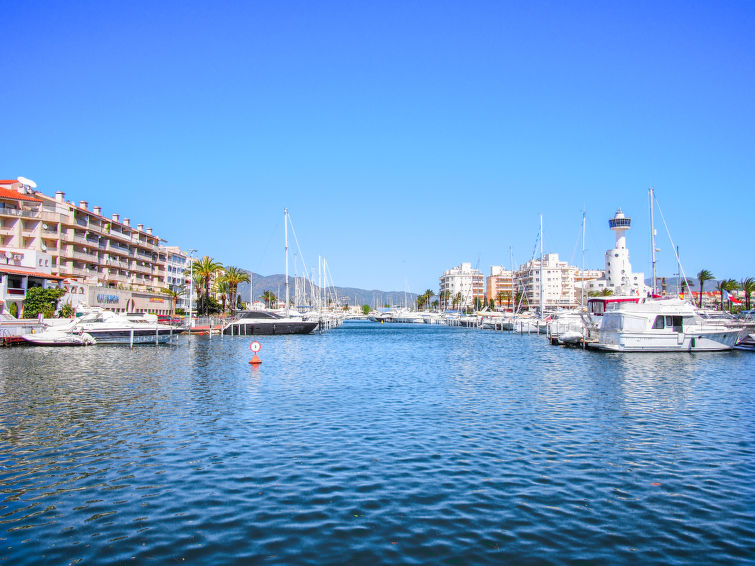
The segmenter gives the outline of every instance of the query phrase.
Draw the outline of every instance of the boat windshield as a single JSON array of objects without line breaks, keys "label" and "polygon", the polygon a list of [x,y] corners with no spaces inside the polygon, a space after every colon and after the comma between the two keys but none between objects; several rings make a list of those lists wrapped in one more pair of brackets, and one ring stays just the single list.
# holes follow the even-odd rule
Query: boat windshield
[{"label": "boat windshield", "polygon": [[271,312],[267,311],[242,311],[236,315],[236,320],[243,319],[278,319],[283,318],[276,313]]}]

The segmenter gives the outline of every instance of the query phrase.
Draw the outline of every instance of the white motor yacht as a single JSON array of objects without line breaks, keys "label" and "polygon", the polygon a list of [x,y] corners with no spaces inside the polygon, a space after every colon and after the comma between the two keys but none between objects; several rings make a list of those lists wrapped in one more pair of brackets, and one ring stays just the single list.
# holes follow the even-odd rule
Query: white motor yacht
[{"label": "white motor yacht", "polygon": [[622,352],[718,351],[732,349],[739,339],[744,328],[729,326],[707,320],[699,315],[698,309],[688,302],[675,297],[666,299],[641,299],[636,303],[630,302],[614,303],[611,310],[604,312],[600,325],[598,341],[587,346],[602,350]]},{"label": "white motor yacht", "polygon": [[[181,333],[182,329],[169,325],[159,323],[156,315],[145,313],[117,313],[103,309],[95,308],[78,318],[74,319],[69,323],[55,326],[39,333],[27,334],[21,337],[27,342],[38,345],[76,345],[82,338],[86,343],[92,338],[96,344],[148,344],[165,343],[175,334]],[[82,336],[86,333],[89,338]]]}]

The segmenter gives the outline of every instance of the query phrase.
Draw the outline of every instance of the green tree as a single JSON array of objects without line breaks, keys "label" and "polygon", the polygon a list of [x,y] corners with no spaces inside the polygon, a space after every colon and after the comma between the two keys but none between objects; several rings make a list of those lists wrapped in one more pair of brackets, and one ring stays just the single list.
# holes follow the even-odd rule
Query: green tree
[{"label": "green tree", "polygon": [[713,274],[707,269],[702,269],[697,275],[697,279],[699,283],[699,307],[702,308],[703,296],[703,286],[705,281],[709,281],[715,278]]},{"label": "green tree", "polygon": [[738,283],[733,279],[725,279],[718,282],[717,289],[720,293],[721,305],[721,310],[725,310],[724,297],[724,291],[730,292],[738,288]]},{"label": "green tree", "polygon": [[745,309],[750,311],[751,298],[751,294],[755,289],[755,278],[749,277],[740,282],[740,288],[744,291],[745,295]]},{"label": "green tree", "polygon": [[61,308],[58,313],[58,318],[71,318],[74,316],[75,312],[73,308],[70,304],[66,303]]},{"label": "green tree", "polygon": [[445,291],[441,291],[439,294],[442,309],[448,309],[449,301],[451,297],[451,295],[450,290],[446,289]]},{"label": "green tree", "polygon": [[426,289],[422,296],[424,297],[424,304],[425,306],[429,306],[434,293],[432,289]]},{"label": "green tree", "polygon": [[209,311],[210,287],[212,278],[219,272],[223,271],[222,263],[216,261],[212,258],[208,256],[204,256],[201,260],[195,262],[193,269],[198,274],[201,281],[202,293],[198,301],[198,311],[206,315],[211,314]]},{"label": "green tree", "polygon": [[269,290],[265,290],[263,294],[260,298],[262,298],[265,303],[266,307],[269,308],[277,302],[277,298],[273,292]]},{"label": "green tree", "polygon": [[215,292],[220,295],[220,297],[222,308],[221,312],[225,314],[228,295],[230,287],[228,282],[223,275],[217,281],[215,287]]},{"label": "green tree", "polygon": [[249,274],[238,267],[230,266],[225,270],[225,280],[228,282],[230,294],[230,301],[231,305],[234,305],[234,308],[238,308],[238,285],[243,282],[250,282]]},{"label": "green tree", "polygon": [[175,290],[170,288],[162,288],[161,291],[165,294],[169,296],[171,301],[171,314],[175,316],[176,310],[176,306],[178,298],[185,292],[185,287],[179,285]]},{"label": "green tree", "polygon": [[370,313],[371,309],[369,305],[365,304],[361,306],[361,308],[364,315],[368,315]]},{"label": "green tree", "polygon": [[57,302],[65,293],[65,289],[59,289],[55,288],[45,289],[41,287],[32,287],[26,291],[26,298],[23,303],[23,314],[24,318],[33,318],[41,314],[46,318],[53,318],[56,311]]}]

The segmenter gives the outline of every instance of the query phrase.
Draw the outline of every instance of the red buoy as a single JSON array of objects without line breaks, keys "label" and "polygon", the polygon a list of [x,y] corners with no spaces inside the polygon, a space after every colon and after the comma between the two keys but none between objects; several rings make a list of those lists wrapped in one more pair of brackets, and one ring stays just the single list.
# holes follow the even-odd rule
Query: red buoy
[{"label": "red buoy", "polygon": [[257,365],[262,363],[261,359],[257,356],[257,352],[259,352],[261,348],[261,344],[257,341],[255,341],[250,344],[250,349],[253,353],[253,356],[249,363],[253,365]]}]

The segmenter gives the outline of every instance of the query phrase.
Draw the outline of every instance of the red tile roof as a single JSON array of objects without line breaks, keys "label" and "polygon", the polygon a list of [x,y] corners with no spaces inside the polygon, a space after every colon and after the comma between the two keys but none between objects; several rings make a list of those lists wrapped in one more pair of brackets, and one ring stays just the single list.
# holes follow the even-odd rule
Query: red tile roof
[{"label": "red tile roof", "polygon": [[0,265],[0,273],[5,273],[9,274],[30,276],[42,278],[46,279],[61,280],[66,279],[66,277],[49,274],[30,270],[26,269],[20,269],[12,266],[4,265]]},{"label": "red tile roof", "polygon": [[[32,196],[25,194],[20,193],[16,190],[0,187],[0,198],[9,199],[16,199],[25,201],[42,202],[42,200]],[[4,183],[0,180],[0,184]]]}]

